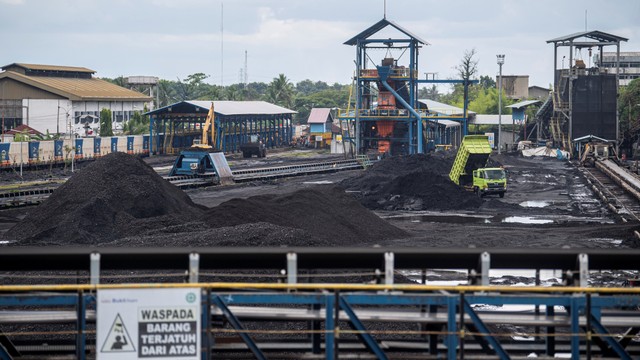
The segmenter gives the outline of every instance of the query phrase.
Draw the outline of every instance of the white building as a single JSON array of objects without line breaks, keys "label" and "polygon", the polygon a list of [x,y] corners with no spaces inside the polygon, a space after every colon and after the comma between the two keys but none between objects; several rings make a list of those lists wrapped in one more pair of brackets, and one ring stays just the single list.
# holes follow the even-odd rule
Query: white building
[{"label": "white building", "polygon": [[[620,52],[619,67],[620,65],[619,86],[627,86],[633,79],[640,78],[640,52]],[[594,55],[594,63],[601,69],[605,69],[607,73],[616,74],[616,52],[604,52],[601,61],[599,54]]]},{"label": "white building", "polygon": [[89,127],[94,133],[99,127],[99,116],[102,109],[110,109],[112,113],[112,126],[114,130],[122,129],[123,124],[130,119],[135,111],[142,113],[146,104],[149,109],[153,98],[94,77],[95,70],[80,67],[60,66],[14,63],[2,67],[3,72],[0,73],[0,115],[3,119],[3,132],[22,124],[27,125],[43,133],[56,133],[67,134],[73,132],[79,135],[85,135]]}]

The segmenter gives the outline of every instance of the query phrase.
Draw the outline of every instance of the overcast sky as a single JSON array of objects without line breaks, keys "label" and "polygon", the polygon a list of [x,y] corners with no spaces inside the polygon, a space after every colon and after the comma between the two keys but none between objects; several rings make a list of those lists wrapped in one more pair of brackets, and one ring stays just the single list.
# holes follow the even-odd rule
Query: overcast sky
[{"label": "overcast sky", "polygon": [[[248,82],[268,82],[282,72],[294,83],[305,79],[350,84],[354,68],[355,48],[342,43],[383,18],[385,0],[25,0],[0,0],[0,66],[16,62],[89,67],[100,77],[147,75],[174,80],[199,72],[209,75],[207,83],[228,85],[239,82],[247,51]],[[437,73],[440,79],[452,78],[465,50],[476,49],[480,75],[497,76],[496,54],[506,54],[503,74],[530,75],[529,84],[548,87],[553,77],[553,47],[547,40],[585,30],[585,10],[588,30],[597,30],[628,38],[621,46],[621,51],[640,51],[640,0],[546,0],[528,1],[506,0],[387,0],[386,17],[430,43],[420,54],[420,73]],[[372,53],[373,61],[380,61],[385,52]],[[588,65],[588,55],[584,49],[581,56]],[[615,51],[615,47],[607,47],[604,51]]]}]

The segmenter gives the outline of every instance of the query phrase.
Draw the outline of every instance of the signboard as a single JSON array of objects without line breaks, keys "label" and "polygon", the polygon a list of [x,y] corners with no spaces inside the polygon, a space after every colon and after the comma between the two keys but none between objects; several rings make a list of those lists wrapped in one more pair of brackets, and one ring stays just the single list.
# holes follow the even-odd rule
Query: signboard
[{"label": "signboard", "polygon": [[118,151],[118,138],[116,137],[112,137],[111,140],[111,152],[114,153]]},{"label": "signboard", "polygon": [[491,132],[489,133],[485,133],[484,135],[488,137],[489,143],[492,149],[495,148],[495,134]]},{"label": "signboard", "polygon": [[180,288],[178,289],[113,289],[99,290],[97,296],[97,326],[96,347],[98,360],[125,359],[169,359],[200,360],[201,305],[199,288]]},{"label": "signboard", "polygon": [[316,135],[315,137],[315,141],[317,142],[321,142],[323,141],[323,137],[320,135]]}]

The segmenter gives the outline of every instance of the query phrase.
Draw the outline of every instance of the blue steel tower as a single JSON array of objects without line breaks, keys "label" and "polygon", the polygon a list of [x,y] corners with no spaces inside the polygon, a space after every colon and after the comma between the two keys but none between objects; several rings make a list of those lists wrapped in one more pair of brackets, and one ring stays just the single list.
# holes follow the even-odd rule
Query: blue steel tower
[{"label": "blue steel tower", "polygon": [[[385,18],[343,43],[347,45],[356,46],[356,62],[354,109],[339,110],[338,117],[342,120],[352,121],[355,134],[349,138],[356,144],[357,153],[361,154],[376,151],[380,154],[397,155],[423,153],[429,150],[425,143],[433,144],[438,143],[437,135],[438,119],[448,119],[462,121],[462,135],[466,135],[466,99],[464,109],[464,116],[451,117],[435,116],[429,112],[425,105],[418,102],[418,83],[464,83],[466,87],[472,81],[456,80],[435,80],[419,79],[418,61],[419,49],[428,43],[390,20]],[[397,30],[395,37],[374,38],[380,31],[388,27]],[[377,59],[370,57],[374,50],[386,52],[385,58]],[[398,59],[391,56],[392,52],[399,53]]]}]

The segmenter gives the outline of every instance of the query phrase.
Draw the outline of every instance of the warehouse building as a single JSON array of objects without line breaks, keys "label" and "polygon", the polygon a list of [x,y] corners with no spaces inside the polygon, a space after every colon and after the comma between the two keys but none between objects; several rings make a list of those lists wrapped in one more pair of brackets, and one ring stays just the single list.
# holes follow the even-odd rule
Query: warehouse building
[{"label": "warehouse building", "polygon": [[0,74],[0,113],[3,132],[21,125],[26,125],[42,133],[52,133],[85,135],[98,129],[100,110],[106,108],[112,111],[113,129],[117,132],[132,116],[135,111],[142,112],[145,106],[150,107],[153,98],[94,77],[96,71],[82,67],[61,66],[14,63],[2,67]]},{"label": "warehouse building", "polygon": [[175,103],[144,114],[150,116],[150,122],[151,150],[152,154],[177,153],[183,149],[191,147],[195,140],[202,141],[202,128],[206,121],[207,115],[213,102],[214,108],[214,117],[215,139],[207,138],[208,144],[216,144],[217,149],[228,153],[240,151],[240,145],[249,142],[254,135],[269,148],[288,146],[292,143],[293,135],[293,128],[292,117],[297,112],[277,105],[262,101],[212,101],[190,100]]}]

